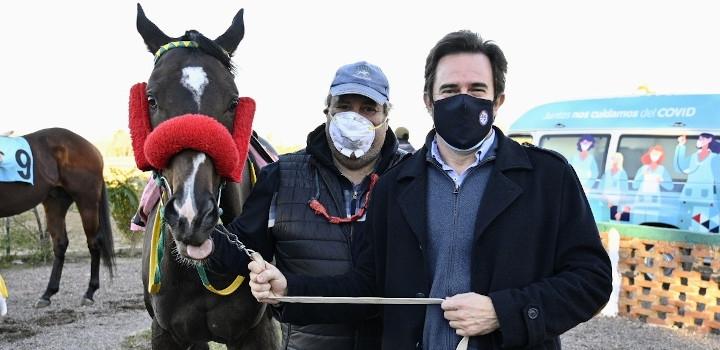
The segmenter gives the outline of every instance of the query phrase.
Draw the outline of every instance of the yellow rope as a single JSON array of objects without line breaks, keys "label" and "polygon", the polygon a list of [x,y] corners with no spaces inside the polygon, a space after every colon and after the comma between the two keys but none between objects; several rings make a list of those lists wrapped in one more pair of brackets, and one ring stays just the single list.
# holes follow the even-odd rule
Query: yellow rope
[{"label": "yellow rope", "polygon": [[237,290],[244,280],[244,276],[238,275],[230,285],[224,289],[220,290],[217,289],[212,286],[207,277],[204,267],[198,265],[196,268],[203,284],[207,290],[221,296],[225,296],[229,295],[233,293]]},{"label": "yellow rope", "polygon": [[158,208],[155,215],[150,246],[150,255],[148,265],[148,292],[152,294],[158,294],[162,283],[155,281],[156,271],[156,267],[158,267],[157,250],[156,248],[159,243],[160,232],[162,224],[160,219],[162,207],[162,199],[158,204]]},{"label": "yellow rope", "polygon": [[237,290],[244,280],[243,276],[238,275],[232,283],[231,285],[226,288],[222,290],[218,290],[216,289],[211,285],[207,285],[206,288],[207,289],[212,292],[219,295],[224,296],[225,296],[229,295],[233,293]]},{"label": "yellow rope", "polygon": [[255,187],[254,186],[257,181],[257,177],[255,167],[252,161],[249,161],[250,175],[250,177],[251,187]]},{"label": "yellow rope", "polygon": [[9,293],[4,281],[1,275],[0,276],[0,296],[1,296],[6,299],[9,297]]}]

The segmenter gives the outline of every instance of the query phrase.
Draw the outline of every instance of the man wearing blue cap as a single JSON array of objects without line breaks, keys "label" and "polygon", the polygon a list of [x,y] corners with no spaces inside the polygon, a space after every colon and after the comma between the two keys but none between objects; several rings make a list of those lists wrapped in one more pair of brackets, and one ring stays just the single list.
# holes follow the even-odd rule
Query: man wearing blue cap
[{"label": "man wearing blue cap", "polygon": [[[353,239],[365,226],[365,216],[373,188],[379,175],[404,158],[407,153],[398,149],[398,143],[388,124],[389,98],[389,85],[386,77],[379,67],[363,61],[339,67],[331,85],[324,112],[326,120],[308,135],[306,148],[297,152],[280,156],[279,161],[269,165],[262,170],[255,188],[246,202],[243,213],[227,228],[249,247],[257,251],[268,261],[275,259],[276,266],[284,272],[313,277],[339,275],[352,271],[358,248]],[[358,349],[379,348],[380,322],[372,309],[347,307],[349,312],[369,314],[365,320],[351,323],[299,325],[283,323],[284,349]],[[209,258],[210,269],[220,272],[247,275],[248,257],[227,242],[223,236],[214,237],[215,249]],[[283,321],[283,307],[276,309],[278,318]]]}]

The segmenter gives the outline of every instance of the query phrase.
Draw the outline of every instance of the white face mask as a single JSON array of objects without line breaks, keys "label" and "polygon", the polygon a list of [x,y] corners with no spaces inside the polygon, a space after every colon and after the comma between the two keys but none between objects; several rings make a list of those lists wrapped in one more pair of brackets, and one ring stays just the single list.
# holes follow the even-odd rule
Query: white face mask
[{"label": "white face mask", "polygon": [[581,142],[580,145],[581,150],[584,151],[589,151],[589,150],[592,145],[592,143],[588,142]]},{"label": "white face mask", "polygon": [[660,152],[652,151],[649,156],[652,162],[657,163],[659,160],[662,154]]},{"label": "white face mask", "polygon": [[354,154],[357,159],[368,152],[375,138],[375,130],[383,125],[384,122],[377,126],[375,126],[367,119],[361,115],[354,112],[349,111],[347,112],[340,112],[331,117],[329,128],[330,137],[335,147],[340,153],[349,158]]}]

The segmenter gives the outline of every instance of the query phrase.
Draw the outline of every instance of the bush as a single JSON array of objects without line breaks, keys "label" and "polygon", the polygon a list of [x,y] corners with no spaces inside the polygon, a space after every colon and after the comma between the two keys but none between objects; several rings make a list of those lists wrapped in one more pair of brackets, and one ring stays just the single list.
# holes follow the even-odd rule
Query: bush
[{"label": "bush", "polygon": [[135,169],[128,169],[110,168],[111,177],[106,181],[109,200],[111,204],[111,213],[118,229],[124,238],[131,246],[133,250],[138,242],[142,239],[143,235],[140,233],[131,231],[129,226],[132,218],[136,213],[139,203],[139,194],[141,193],[146,181],[142,174]]},{"label": "bush", "polygon": [[[45,262],[49,259],[52,259],[52,249],[50,241],[46,231],[39,227],[33,209],[11,217],[1,219],[0,224],[2,235],[0,235],[0,255],[1,253],[0,263],[6,263],[21,258],[27,262],[34,263]],[[10,227],[10,236],[7,235],[6,226],[9,220]]]}]

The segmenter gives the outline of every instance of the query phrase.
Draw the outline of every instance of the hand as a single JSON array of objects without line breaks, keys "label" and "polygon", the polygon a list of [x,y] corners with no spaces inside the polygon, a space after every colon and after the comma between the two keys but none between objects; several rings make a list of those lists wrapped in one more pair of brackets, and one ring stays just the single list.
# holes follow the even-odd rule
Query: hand
[{"label": "hand", "polygon": [[279,301],[267,299],[269,297],[287,296],[287,281],[283,274],[273,265],[265,262],[261,259],[251,261],[248,265],[250,272],[250,280],[249,284],[253,295],[259,302],[270,304],[278,304]]},{"label": "hand", "polygon": [[441,305],[442,309],[445,310],[444,317],[449,321],[449,325],[456,330],[456,334],[462,336],[476,336],[491,333],[499,328],[499,324],[492,301],[489,297],[475,293],[463,293],[446,299]]},{"label": "hand", "polygon": [[681,145],[685,145],[686,141],[686,135],[682,135],[677,138],[679,144]]}]

